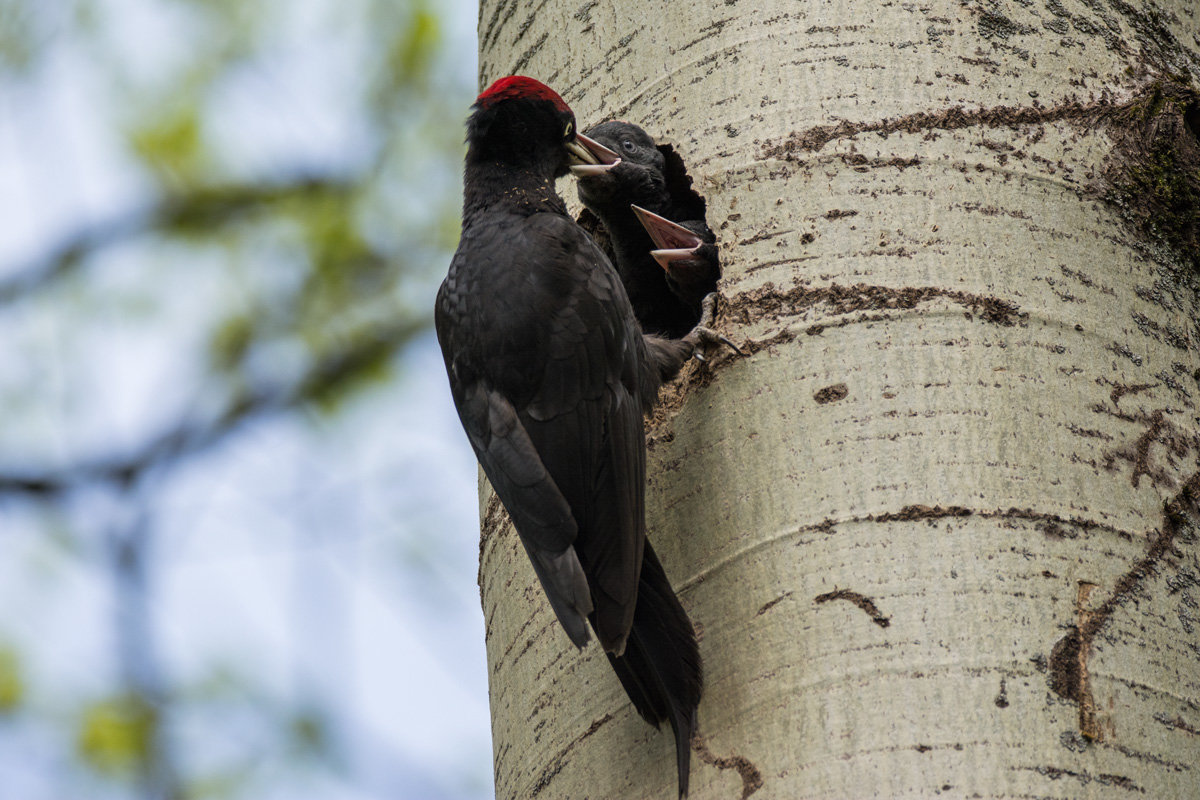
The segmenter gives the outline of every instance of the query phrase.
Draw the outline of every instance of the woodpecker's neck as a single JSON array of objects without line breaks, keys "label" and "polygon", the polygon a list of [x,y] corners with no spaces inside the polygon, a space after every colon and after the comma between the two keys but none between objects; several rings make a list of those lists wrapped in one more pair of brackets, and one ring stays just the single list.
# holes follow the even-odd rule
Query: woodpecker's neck
[{"label": "woodpecker's neck", "polygon": [[545,211],[568,213],[565,204],[555,189],[555,180],[551,171],[516,167],[508,163],[490,160],[468,161],[465,171],[463,217],[465,222],[474,215],[487,210],[501,209],[530,214]]}]

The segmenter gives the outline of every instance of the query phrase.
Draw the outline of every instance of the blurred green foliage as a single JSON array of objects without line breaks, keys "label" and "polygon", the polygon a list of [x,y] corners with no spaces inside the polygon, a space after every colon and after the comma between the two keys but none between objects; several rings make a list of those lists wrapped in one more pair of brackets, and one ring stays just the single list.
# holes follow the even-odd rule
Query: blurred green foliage
[{"label": "blurred green foliage", "polygon": [[0,648],[0,715],[10,714],[18,709],[21,705],[25,690],[21,671],[20,654],[13,646],[5,645]]},{"label": "blurred green foliage", "polygon": [[142,126],[130,132],[129,139],[132,151],[142,162],[157,173],[159,180],[166,184],[176,184],[185,189],[188,185],[198,183],[202,178],[205,164],[199,107],[188,104],[144,122]]},{"label": "blurred green foliage", "polygon": [[78,727],[77,747],[82,760],[100,773],[118,777],[131,777],[151,755],[152,739],[157,722],[153,708],[138,694],[127,693],[93,703],[84,708]]},{"label": "blurred green foliage", "polygon": [[0,72],[16,72],[27,68],[34,58],[36,51],[36,38],[34,28],[34,14],[29,4],[20,0],[0,0]]},{"label": "blurred green foliage", "polygon": [[439,26],[437,17],[424,7],[418,7],[413,10],[407,31],[396,39],[391,46],[388,61],[388,73],[395,76],[401,81],[419,81],[425,73],[431,57],[440,40]]}]

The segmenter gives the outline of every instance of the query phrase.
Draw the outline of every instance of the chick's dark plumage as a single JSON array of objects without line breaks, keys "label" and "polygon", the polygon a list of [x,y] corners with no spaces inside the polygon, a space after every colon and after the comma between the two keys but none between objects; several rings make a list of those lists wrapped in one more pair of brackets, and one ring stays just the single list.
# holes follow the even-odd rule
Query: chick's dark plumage
[{"label": "chick's dark plumage", "polygon": [[[597,239],[605,243],[628,294],[636,316],[644,330],[674,337],[685,335],[701,319],[701,300],[715,289],[720,270],[716,238],[705,222],[705,202],[692,188],[679,156],[668,146],[660,146],[639,126],[623,121],[606,121],[586,130],[586,134],[616,153],[622,161],[611,168],[579,177],[578,188],[579,198],[604,229]],[[703,244],[692,257],[666,270],[650,254],[656,246],[631,209],[631,205],[640,206],[675,222],[694,232]]]},{"label": "chick's dark plumage", "polygon": [[645,535],[644,510],[645,449],[643,415],[655,401],[661,382],[674,376],[696,347],[695,336],[676,341],[642,335],[617,272],[597,245],[568,215],[553,180],[565,172],[572,147],[578,151],[570,108],[546,86],[527,78],[506,78],[481,93],[468,124],[462,237],[436,301],[435,323],[456,407],[479,462],[508,512],[554,612],[574,644],[586,645],[589,622],[638,713],[656,726],[667,720],[674,730],[680,795],[687,793],[690,740],[703,684],[695,633]]}]

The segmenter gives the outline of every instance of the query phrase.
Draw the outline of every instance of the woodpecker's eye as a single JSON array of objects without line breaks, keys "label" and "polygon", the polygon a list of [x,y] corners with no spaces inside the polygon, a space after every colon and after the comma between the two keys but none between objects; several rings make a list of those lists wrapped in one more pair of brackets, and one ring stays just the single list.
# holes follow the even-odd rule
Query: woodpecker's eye
[{"label": "woodpecker's eye", "polygon": [[637,146],[630,140],[627,139],[622,141],[622,148],[627,152],[633,153]]},{"label": "woodpecker's eye", "polygon": [[574,132],[574,125],[572,121],[568,121],[565,126],[563,134],[564,139],[570,138]]}]

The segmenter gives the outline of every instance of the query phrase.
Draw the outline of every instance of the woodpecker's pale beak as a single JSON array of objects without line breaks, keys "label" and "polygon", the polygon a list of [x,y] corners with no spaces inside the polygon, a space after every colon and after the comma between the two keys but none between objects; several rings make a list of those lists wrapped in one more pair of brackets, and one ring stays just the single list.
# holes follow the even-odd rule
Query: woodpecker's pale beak
[{"label": "woodpecker's pale beak", "polygon": [[570,171],[577,177],[585,177],[602,174],[618,164],[621,160],[617,154],[603,145],[581,133],[576,133],[575,140],[565,143],[573,162],[570,166]]},{"label": "woodpecker's pale beak", "polygon": [[661,216],[635,205],[631,205],[632,210],[658,248],[650,253],[663,268],[669,270],[673,262],[691,259],[703,244],[703,240],[692,231]]}]

